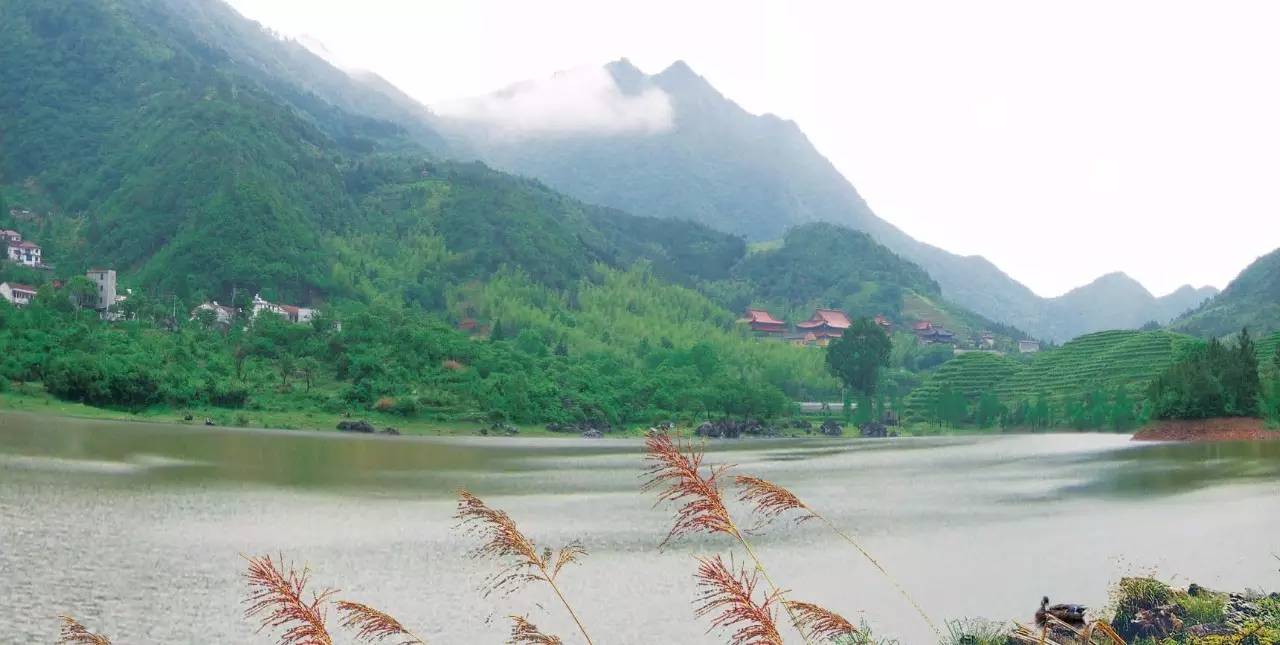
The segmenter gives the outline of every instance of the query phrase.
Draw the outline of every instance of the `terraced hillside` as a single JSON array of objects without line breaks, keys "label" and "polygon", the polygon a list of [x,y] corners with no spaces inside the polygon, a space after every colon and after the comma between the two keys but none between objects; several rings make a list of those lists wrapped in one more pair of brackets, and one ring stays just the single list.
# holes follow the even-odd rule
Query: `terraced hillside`
[{"label": "terraced hillside", "polygon": [[1280,345],[1280,332],[1276,332],[1257,341],[1256,345],[1260,363],[1265,365],[1268,362],[1273,360],[1276,355],[1277,349]]},{"label": "terraced hillside", "polygon": [[1128,330],[1114,330],[1085,335],[1067,343],[1057,349],[1038,355],[1026,367],[998,385],[997,394],[1007,403],[1031,399],[1042,393],[1057,399],[1079,397],[1093,390],[1113,391],[1122,385],[1135,400],[1145,398],[1147,384],[1170,364],[1182,357],[1200,341],[1189,336],[1162,331],[1145,332]]},{"label": "terraced hillside", "polygon": [[971,352],[959,355],[940,366],[927,381],[913,391],[905,401],[905,418],[910,419],[928,418],[937,401],[940,392],[949,387],[971,401],[976,400],[985,392],[1010,379],[1023,368],[1022,364],[998,354],[981,352]]}]

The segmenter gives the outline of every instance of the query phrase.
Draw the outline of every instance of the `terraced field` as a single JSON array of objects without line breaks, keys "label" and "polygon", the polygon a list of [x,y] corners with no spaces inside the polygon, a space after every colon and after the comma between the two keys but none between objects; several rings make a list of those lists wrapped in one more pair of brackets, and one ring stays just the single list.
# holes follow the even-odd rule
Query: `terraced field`
[{"label": "terraced field", "polygon": [[961,393],[970,401],[976,401],[983,393],[1014,376],[1023,366],[1018,362],[997,354],[972,352],[959,355],[940,366],[931,377],[912,392],[904,403],[907,418],[926,418],[944,387],[950,386],[953,390]]},{"label": "terraced field", "polygon": [[1265,364],[1273,359],[1276,355],[1277,347],[1280,347],[1280,331],[1271,335],[1258,340],[1257,343],[1257,348],[1260,364]]},{"label": "terraced field", "polygon": [[1123,385],[1135,400],[1144,399],[1148,383],[1169,365],[1182,357],[1200,341],[1192,337],[1164,331],[1147,332],[1127,330],[1114,330],[1085,335],[1067,343],[1057,349],[1038,355],[1024,368],[997,386],[997,393],[1005,403],[1031,399],[1041,392],[1055,398],[1083,396],[1087,392],[1098,389],[1110,392]]}]

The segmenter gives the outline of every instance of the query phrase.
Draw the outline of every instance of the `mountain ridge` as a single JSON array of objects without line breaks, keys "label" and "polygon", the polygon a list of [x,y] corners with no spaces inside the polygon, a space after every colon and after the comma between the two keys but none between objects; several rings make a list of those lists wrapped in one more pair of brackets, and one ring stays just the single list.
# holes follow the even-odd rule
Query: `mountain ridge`
[{"label": "mountain ridge", "polygon": [[1024,329],[1036,337],[1058,341],[1114,326],[1135,327],[1153,319],[1163,324],[1199,301],[1187,302],[1198,294],[1179,293],[1168,300],[1138,294],[1143,308],[1120,311],[1064,311],[1064,306],[1082,295],[1104,293],[1107,280],[1077,287],[1085,291],[1066,299],[1041,297],[981,255],[958,255],[914,238],[874,212],[852,183],[815,147],[796,122],[771,114],[754,115],[726,97],[682,59],[649,76],[624,58],[604,65],[622,94],[634,95],[654,87],[668,94],[675,109],[673,127],[668,131],[635,135],[530,136],[515,143],[478,134],[475,123],[462,128],[448,119],[436,119],[438,129],[463,141],[461,147],[501,169],[538,178],[578,198],[648,216],[672,216],[686,218],[757,241],[780,239],[790,227],[814,221],[832,222],[869,233],[891,250],[925,268],[941,286],[947,298],[984,316]]}]

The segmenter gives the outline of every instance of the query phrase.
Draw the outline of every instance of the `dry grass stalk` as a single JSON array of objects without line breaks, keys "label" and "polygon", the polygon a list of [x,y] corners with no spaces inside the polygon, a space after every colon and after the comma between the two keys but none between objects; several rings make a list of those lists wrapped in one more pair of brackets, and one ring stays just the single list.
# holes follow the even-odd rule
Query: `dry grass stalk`
[{"label": "dry grass stalk", "polygon": [[802,512],[795,520],[797,524],[818,516],[795,495],[785,488],[769,481],[751,476],[736,476],[733,481],[740,490],[739,500],[753,506],[753,511],[762,518],[759,526],[765,525],[788,511],[797,510]]},{"label": "dry grass stalk", "polygon": [[842,616],[815,604],[795,601],[787,601],[786,605],[798,616],[798,626],[807,634],[808,638],[816,640],[833,640],[837,638],[853,636],[858,633],[857,628]]},{"label": "dry grass stalk", "polygon": [[528,621],[525,617],[512,615],[513,624],[509,643],[516,645],[562,645],[562,640],[555,636],[542,633],[537,626]]},{"label": "dry grass stalk", "polygon": [[387,639],[401,639],[395,641],[395,645],[426,645],[426,641],[408,630],[396,619],[385,613],[363,604],[344,600],[337,602],[338,612],[343,615],[342,627],[357,630],[356,639],[378,644]]},{"label": "dry grass stalk", "polygon": [[471,553],[473,558],[490,558],[506,562],[507,566],[491,579],[490,590],[512,592],[531,582],[544,581],[557,596],[575,622],[588,644],[592,642],[582,622],[557,585],[556,580],[563,567],[578,560],[587,553],[579,543],[574,542],[561,548],[554,558],[550,548],[539,552],[535,544],[521,532],[515,522],[505,512],[490,507],[469,491],[461,490],[459,496],[456,518],[463,529],[482,538],[482,544]]},{"label": "dry grass stalk", "polygon": [[[1082,627],[1073,626],[1050,615],[1046,617],[1046,623],[1037,630],[1016,622],[1015,628],[1009,636],[1016,641],[1036,645],[1093,645],[1098,642],[1113,645],[1127,645],[1126,641],[1105,621],[1095,620]],[[1105,637],[1106,642],[1095,640],[1095,635]]]},{"label": "dry grass stalk", "polygon": [[731,645],[781,645],[783,641],[777,627],[775,604],[782,595],[776,591],[766,594],[761,602],[755,600],[758,573],[749,573],[731,562],[727,565],[720,556],[709,558],[700,558],[696,577],[700,589],[696,614],[700,617],[712,615],[712,629],[733,629],[730,639]]},{"label": "dry grass stalk", "polygon": [[63,645],[111,645],[110,639],[103,635],[94,633],[70,616],[63,615],[59,617],[62,623],[59,642]]},{"label": "dry grass stalk", "polygon": [[852,546],[885,577],[910,604],[935,633],[942,639],[942,633],[914,599],[857,540],[837,527],[834,523],[810,507],[787,489],[770,481],[750,476],[738,476],[733,479],[740,490],[739,499],[752,505],[754,513],[762,518],[756,527],[762,527],[788,511],[796,510],[802,513],[796,520],[797,523],[812,519],[819,519],[833,532]]},{"label": "dry grass stalk", "polygon": [[658,503],[671,502],[678,504],[675,521],[661,546],[680,536],[695,533],[725,533],[741,540],[741,536],[724,504],[719,485],[719,478],[731,466],[725,465],[710,468],[704,477],[701,472],[704,453],[690,445],[683,445],[669,435],[655,433],[646,438],[647,459],[652,463],[647,470],[648,479],[643,486],[644,490],[658,490]]},{"label": "dry grass stalk", "polygon": [[246,618],[261,617],[259,630],[285,628],[279,640],[280,645],[333,645],[325,624],[326,616],[323,606],[336,591],[328,589],[313,593],[309,602],[305,600],[305,589],[310,577],[309,569],[304,568],[300,571],[285,565],[282,555],[277,563],[269,555],[256,558],[245,557],[249,564],[246,576],[249,588],[249,595],[245,601],[249,605],[244,614]]},{"label": "dry grass stalk", "polygon": [[[732,465],[708,467],[706,476],[702,474],[704,452],[665,433],[650,433],[646,438],[647,460],[653,462],[647,471],[648,479],[643,486],[644,490],[659,490],[659,503],[672,502],[677,504],[675,521],[662,545],[677,537],[691,533],[726,534],[735,538],[754,563],[756,571],[765,580],[771,591],[771,598],[782,600],[784,594],[771,577],[744,534],[733,520],[724,503],[719,484],[721,477]],[[784,606],[794,626],[800,629],[798,618],[784,602]],[[801,633],[807,644],[809,640],[801,629]]]}]

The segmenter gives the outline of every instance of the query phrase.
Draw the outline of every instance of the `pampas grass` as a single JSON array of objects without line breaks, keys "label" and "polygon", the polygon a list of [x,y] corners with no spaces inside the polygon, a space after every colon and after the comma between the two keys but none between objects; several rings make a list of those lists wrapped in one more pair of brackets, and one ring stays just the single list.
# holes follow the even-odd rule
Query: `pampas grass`
[{"label": "pampas grass", "polygon": [[63,614],[60,618],[62,623],[59,641],[59,645],[111,645],[111,640],[104,635],[93,633],[75,619]]},{"label": "pampas grass", "polygon": [[309,581],[310,571],[305,567],[300,571],[284,563],[283,556],[277,561],[268,556],[246,558],[249,564],[246,576],[250,591],[245,603],[249,605],[243,614],[247,618],[259,618],[259,631],[270,629],[283,629],[278,645],[333,645],[326,627],[326,614],[323,606],[336,591],[329,589],[313,592],[310,601],[305,600],[305,588]]},{"label": "pampas grass", "polygon": [[505,591],[510,593],[531,582],[544,582],[553,591],[577,626],[584,639],[590,645],[592,641],[583,623],[557,584],[557,577],[566,565],[579,561],[587,552],[578,542],[573,542],[561,548],[554,558],[549,547],[540,552],[532,541],[524,535],[507,513],[489,506],[469,491],[460,490],[455,517],[463,530],[480,538],[483,543],[472,552],[472,557],[493,559],[505,565],[490,581],[490,591]]},{"label": "pampas grass", "polygon": [[734,645],[782,645],[783,641],[776,624],[775,607],[780,594],[776,591],[765,595],[760,601],[756,600],[756,588],[758,581],[758,573],[749,573],[731,562],[727,565],[719,555],[709,558],[698,558],[699,565],[695,577],[700,589],[695,614],[699,617],[711,616],[712,629],[733,630],[729,641]]},{"label": "pampas grass", "polygon": [[360,603],[343,600],[337,602],[338,611],[343,617],[342,627],[357,630],[356,639],[370,643],[380,643],[393,638],[395,645],[426,645],[426,641],[409,631],[396,619],[381,611]]},{"label": "pampas grass", "polygon": [[558,637],[541,632],[537,626],[530,622],[524,617],[515,615],[511,616],[513,622],[511,633],[508,643],[515,645],[562,645],[563,641]]},{"label": "pampas grass", "polygon": [[816,640],[833,640],[839,638],[852,637],[858,634],[858,629],[842,616],[815,604],[795,601],[787,601],[787,605],[798,617],[798,625],[806,634],[808,638]]}]

